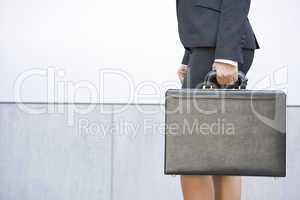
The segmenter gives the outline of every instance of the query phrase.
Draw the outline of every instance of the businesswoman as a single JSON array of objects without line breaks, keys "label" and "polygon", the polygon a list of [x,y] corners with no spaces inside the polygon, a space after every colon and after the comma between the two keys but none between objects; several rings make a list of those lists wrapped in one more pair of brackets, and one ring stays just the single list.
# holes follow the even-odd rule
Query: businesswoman
[{"label": "businesswoman", "polygon": [[[216,70],[218,83],[223,85],[232,84],[237,80],[237,74],[238,70],[242,71],[246,74],[251,66],[254,55],[254,51],[259,48],[257,41],[248,19],[248,14],[250,6],[250,0],[176,0],[176,4],[178,25],[179,36],[185,50],[181,65],[176,73],[182,81],[182,88],[197,88],[203,80],[206,74],[213,68]],[[185,200],[240,200],[241,196],[241,177],[237,176],[205,176],[181,175],[181,181],[182,191]]]}]

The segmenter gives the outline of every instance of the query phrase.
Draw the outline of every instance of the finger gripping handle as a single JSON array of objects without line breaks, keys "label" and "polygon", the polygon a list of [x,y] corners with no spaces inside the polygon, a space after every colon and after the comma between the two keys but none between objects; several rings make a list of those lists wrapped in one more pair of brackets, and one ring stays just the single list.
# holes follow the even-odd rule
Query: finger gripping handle
[{"label": "finger gripping handle", "polygon": [[245,74],[241,71],[238,72],[238,79],[234,84],[230,85],[220,85],[217,81],[217,74],[215,70],[211,70],[213,71],[208,72],[205,77],[204,80],[204,86],[207,88],[223,88],[228,89],[235,88],[244,89],[246,88],[248,79],[246,78]]}]

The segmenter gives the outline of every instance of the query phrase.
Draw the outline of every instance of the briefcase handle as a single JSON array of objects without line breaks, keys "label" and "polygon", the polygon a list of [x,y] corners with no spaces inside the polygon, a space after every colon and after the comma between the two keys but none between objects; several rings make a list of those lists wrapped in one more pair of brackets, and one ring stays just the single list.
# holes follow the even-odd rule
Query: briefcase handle
[{"label": "briefcase handle", "polygon": [[213,70],[209,72],[205,75],[204,81],[200,87],[204,88],[202,89],[213,88],[211,89],[215,88],[230,89],[246,89],[248,79],[247,78],[245,74],[241,71],[238,72],[238,79],[234,84],[230,85],[221,85],[217,82],[216,75],[216,70]]}]

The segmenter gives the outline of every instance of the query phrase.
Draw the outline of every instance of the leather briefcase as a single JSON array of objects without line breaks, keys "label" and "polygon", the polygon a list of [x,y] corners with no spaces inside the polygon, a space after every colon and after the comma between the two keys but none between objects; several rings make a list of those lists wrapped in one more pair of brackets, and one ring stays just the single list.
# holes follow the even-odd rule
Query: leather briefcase
[{"label": "leather briefcase", "polygon": [[239,79],[234,86],[221,88],[216,82],[216,74],[213,70],[206,77],[202,87],[195,89],[188,88],[182,89],[167,89],[165,96],[165,152],[164,173],[171,175],[227,175],[250,176],[261,176],[282,177],[286,177],[286,95],[283,91],[277,90],[250,90],[246,89],[247,78],[239,71]]}]

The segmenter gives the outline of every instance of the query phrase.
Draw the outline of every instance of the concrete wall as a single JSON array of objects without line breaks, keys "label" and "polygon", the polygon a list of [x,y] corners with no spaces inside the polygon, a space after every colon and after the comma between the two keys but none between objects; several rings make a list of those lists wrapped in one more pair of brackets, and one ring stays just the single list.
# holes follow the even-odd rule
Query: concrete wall
[{"label": "concrete wall", "polygon": [[[100,104],[27,104],[21,108],[19,104],[2,102],[0,106],[0,200],[14,200],[18,199],[27,200],[81,200],[85,199],[92,200],[131,200],[170,199],[177,200],[182,199],[179,181],[179,176],[174,177],[163,175],[164,125],[163,105],[154,104],[142,105]],[[298,189],[298,184],[300,160],[300,137],[299,133],[300,127],[300,107],[288,107],[287,164],[287,177],[278,179],[258,177],[243,177],[243,200],[253,199],[258,200],[268,199],[277,200],[298,200],[300,196]]]},{"label": "concrete wall", "polygon": [[[16,92],[22,89],[22,97],[23,101],[64,102],[74,102],[72,97],[76,96],[75,102],[102,102],[109,103],[113,102],[160,103],[162,98],[154,98],[144,97],[135,101],[131,98],[138,94],[132,95],[133,91],[139,94],[150,94],[164,96],[166,88],[180,86],[176,71],[181,61],[184,49],[179,39],[176,14],[176,0],[112,0],[0,0],[0,7],[0,73],[2,77],[0,87],[0,101],[16,101]],[[300,0],[251,0],[251,5],[249,17],[261,48],[256,52],[254,62],[248,74],[250,89],[286,89],[288,93],[288,104],[299,105],[300,94],[298,90],[298,75],[300,71],[299,49],[300,43],[300,22],[296,19],[300,17],[299,11]],[[98,99],[93,99],[88,92],[102,96]],[[60,87],[62,83],[68,85],[69,89],[65,91]],[[68,94],[54,95],[64,93]]]}]

